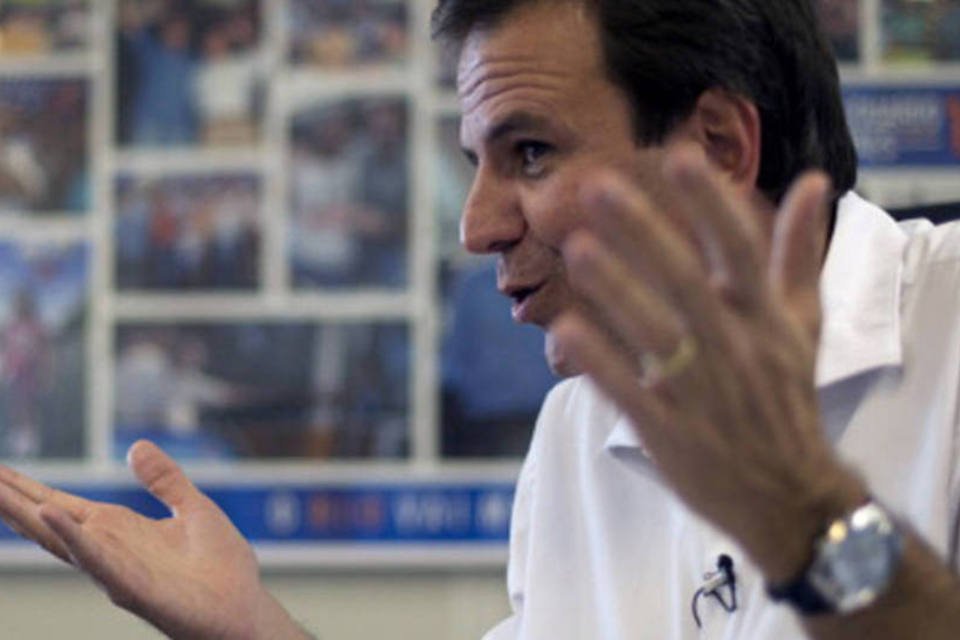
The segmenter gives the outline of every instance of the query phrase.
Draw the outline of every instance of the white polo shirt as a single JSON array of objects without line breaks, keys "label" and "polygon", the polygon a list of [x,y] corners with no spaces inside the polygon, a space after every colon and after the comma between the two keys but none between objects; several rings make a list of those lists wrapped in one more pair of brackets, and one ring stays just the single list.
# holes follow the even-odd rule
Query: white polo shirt
[{"label": "white polo shirt", "polygon": [[[486,635],[487,639],[561,640],[566,639],[676,640],[693,638],[755,640],[805,637],[790,608],[768,600],[761,575],[736,545],[677,501],[660,482],[656,469],[642,453],[629,422],[582,377],[560,383],[545,402],[518,485],[511,534],[508,588],[514,614]],[[912,524],[945,557],[952,556],[960,495],[957,470],[960,414],[960,224],[935,227],[926,222],[896,223],[878,208],[850,193],[840,203],[836,228],[822,276],[822,294],[826,311],[817,371],[825,428],[841,454],[865,475],[873,493]],[[692,598],[723,552],[732,557],[738,582],[739,609],[729,614],[712,598],[700,599],[698,609],[704,627],[698,630],[691,612]]]}]

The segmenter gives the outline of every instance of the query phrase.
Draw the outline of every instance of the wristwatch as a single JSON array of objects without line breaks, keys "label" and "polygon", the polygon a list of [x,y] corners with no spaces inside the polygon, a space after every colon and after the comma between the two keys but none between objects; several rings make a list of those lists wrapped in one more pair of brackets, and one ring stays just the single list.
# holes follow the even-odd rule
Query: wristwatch
[{"label": "wristwatch", "polygon": [[782,585],[768,585],[767,591],[772,600],[789,602],[803,614],[852,613],[869,606],[888,588],[898,568],[903,546],[902,534],[892,515],[874,501],[869,501],[846,515],[833,521],[815,541],[812,561],[796,578]]}]

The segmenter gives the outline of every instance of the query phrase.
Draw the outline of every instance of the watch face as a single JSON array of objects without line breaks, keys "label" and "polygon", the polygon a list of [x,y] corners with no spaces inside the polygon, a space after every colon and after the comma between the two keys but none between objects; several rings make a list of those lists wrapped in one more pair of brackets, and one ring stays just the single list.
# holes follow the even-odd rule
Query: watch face
[{"label": "watch face", "polygon": [[890,582],[898,564],[901,543],[899,534],[888,515],[876,505],[868,504],[854,512],[850,518],[835,522],[821,541],[817,555],[809,574],[810,584],[839,612],[855,611],[871,604],[881,595]]}]

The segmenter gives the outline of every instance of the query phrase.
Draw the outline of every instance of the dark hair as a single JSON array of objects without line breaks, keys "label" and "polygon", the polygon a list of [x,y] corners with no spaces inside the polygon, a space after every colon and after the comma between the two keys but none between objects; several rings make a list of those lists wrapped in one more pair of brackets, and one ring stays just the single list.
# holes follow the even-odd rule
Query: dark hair
[{"label": "dark hair", "polygon": [[431,17],[434,37],[458,47],[473,29],[495,28],[514,8],[532,2],[581,2],[595,13],[599,24],[606,68],[611,80],[625,91],[634,108],[635,129],[640,144],[660,144],[672,128],[691,114],[700,95],[709,88],[721,88],[750,99],[757,106],[761,120],[761,166],[756,186],[778,203],[794,178],[806,168],[822,168],[831,177],[837,197],[853,187],[856,180],[857,158],[843,110],[836,64],[809,0],[440,0]]}]

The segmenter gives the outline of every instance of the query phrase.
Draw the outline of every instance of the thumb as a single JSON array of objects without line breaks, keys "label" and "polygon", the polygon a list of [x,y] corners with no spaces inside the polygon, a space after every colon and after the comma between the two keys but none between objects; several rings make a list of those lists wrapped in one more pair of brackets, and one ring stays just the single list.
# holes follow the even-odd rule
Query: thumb
[{"label": "thumb", "polygon": [[202,495],[175,462],[155,444],[146,440],[139,440],[131,446],[127,454],[127,461],[133,472],[143,486],[155,497],[167,506],[176,516],[179,509],[189,508],[190,504]]},{"label": "thumb", "polygon": [[803,331],[815,340],[819,337],[820,315],[819,282],[824,252],[829,214],[828,199],[830,191],[830,181],[823,173],[810,171],[797,179],[784,198],[776,219],[771,256],[770,284],[776,294]]}]

